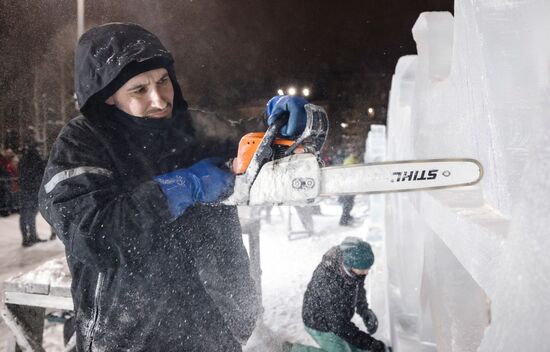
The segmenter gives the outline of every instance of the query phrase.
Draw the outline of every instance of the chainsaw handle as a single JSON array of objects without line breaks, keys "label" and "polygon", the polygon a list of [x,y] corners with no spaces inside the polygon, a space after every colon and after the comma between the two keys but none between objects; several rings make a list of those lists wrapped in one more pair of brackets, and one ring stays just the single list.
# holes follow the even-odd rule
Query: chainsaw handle
[{"label": "chainsaw handle", "polygon": [[288,121],[289,115],[286,113],[282,115],[270,125],[265,133],[263,138],[252,158],[250,163],[245,172],[247,183],[251,186],[262,166],[271,158],[272,154],[271,146],[279,134],[281,129]]},{"label": "chainsaw handle", "polygon": [[270,146],[272,145],[274,141],[279,135],[279,133],[282,127],[288,122],[289,118],[289,114],[288,113],[284,113],[276,120],[275,120],[273,124],[269,126],[259,147],[258,146],[258,150],[264,143]]},{"label": "chainsaw handle", "polygon": [[327,115],[323,107],[309,103],[304,106],[307,118],[306,125],[300,136],[296,138],[294,144],[289,147],[285,152],[285,156],[292,155],[297,147],[302,146],[306,151],[313,152],[319,158],[321,158],[319,154],[324,144],[329,127]]}]

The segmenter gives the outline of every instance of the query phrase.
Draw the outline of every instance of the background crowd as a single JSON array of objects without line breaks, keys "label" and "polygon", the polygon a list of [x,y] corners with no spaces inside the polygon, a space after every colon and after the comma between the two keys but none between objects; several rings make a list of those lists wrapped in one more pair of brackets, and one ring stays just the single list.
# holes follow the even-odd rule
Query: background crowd
[{"label": "background crowd", "polygon": [[[8,148],[0,149],[0,216],[7,216],[14,213],[20,213],[20,229],[22,237],[22,246],[28,247],[40,242],[46,241],[39,238],[36,231],[36,217],[38,213],[38,192],[44,171],[45,162],[37,147],[37,143],[27,137],[19,148]],[[53,232],[50,238],[55,239]]]}]

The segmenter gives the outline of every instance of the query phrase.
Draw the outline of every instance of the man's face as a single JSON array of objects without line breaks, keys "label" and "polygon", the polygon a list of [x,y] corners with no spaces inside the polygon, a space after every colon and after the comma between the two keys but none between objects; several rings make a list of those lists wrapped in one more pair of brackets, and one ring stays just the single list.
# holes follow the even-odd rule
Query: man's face
[{"label": "man's face", "polygon": [[369,272],[370,269],[360,269],[352,268],[351,270],[355,275],[362,276],[366,276]]},{"label": "man's face", "polygon": [[158,119],[170,117],[172,113],[174,94],[173,85],[165,68],[159,68],[138,74],[129,80],[110,97],[106,101],[107,104],[114,105],[120,110],[130,115],[141,117],[154,118]]}]

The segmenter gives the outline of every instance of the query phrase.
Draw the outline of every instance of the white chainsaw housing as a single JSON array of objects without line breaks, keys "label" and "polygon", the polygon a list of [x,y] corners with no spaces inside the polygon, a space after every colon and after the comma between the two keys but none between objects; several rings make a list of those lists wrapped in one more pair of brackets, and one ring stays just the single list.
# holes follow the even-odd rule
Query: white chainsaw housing
[{"label": "white chainsaw housing", "polygon": [[411,191],[439,189],[443,188],[469,186],[473,185],[481,180],[484,170],[478,161],[471,159],[438,159],[383,162],[367,164],[361,164],[320,168],[316,156],[310,153],[296,154],[277,160],[265,163],[255,179],[247,180],[246,174],[237,176],[233,195],[224,204],[255,205],[271,204],[304,205],[319,197]]},{"label": "white chainsaw housing", "polygon": [[266,163],[261,169],[250,190],[249,205],[273,204],[284,203],[284,204],[305,203],[316,198],[320,192],[320,170],[317,158],[312,154],[307,153],[303,154],[296,154]]},{"label": "white chainsaw housing", "polygon": [[245,175],[240,175],[236,176],[234,194],[223,203],[228,204],[246,204],[250,205],[277,204],[293,205],[294,204],[305,204],[313,200],[319,196],[320,192],[320,168],[316,157],[312,154],[308,153],[296,154],[286,157],[265,163],[259,172],[252,185],[248,185]]}]

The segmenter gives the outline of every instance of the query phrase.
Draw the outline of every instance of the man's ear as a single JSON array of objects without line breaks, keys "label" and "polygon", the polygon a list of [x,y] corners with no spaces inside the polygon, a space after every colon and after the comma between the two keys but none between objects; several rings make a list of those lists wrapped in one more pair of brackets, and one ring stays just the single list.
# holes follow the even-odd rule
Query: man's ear
[{"label": "man's ear", "polygon": [[110,96],[105,102],[106,104],[111,105],[115,105],[115,102],[113,96]]}]

